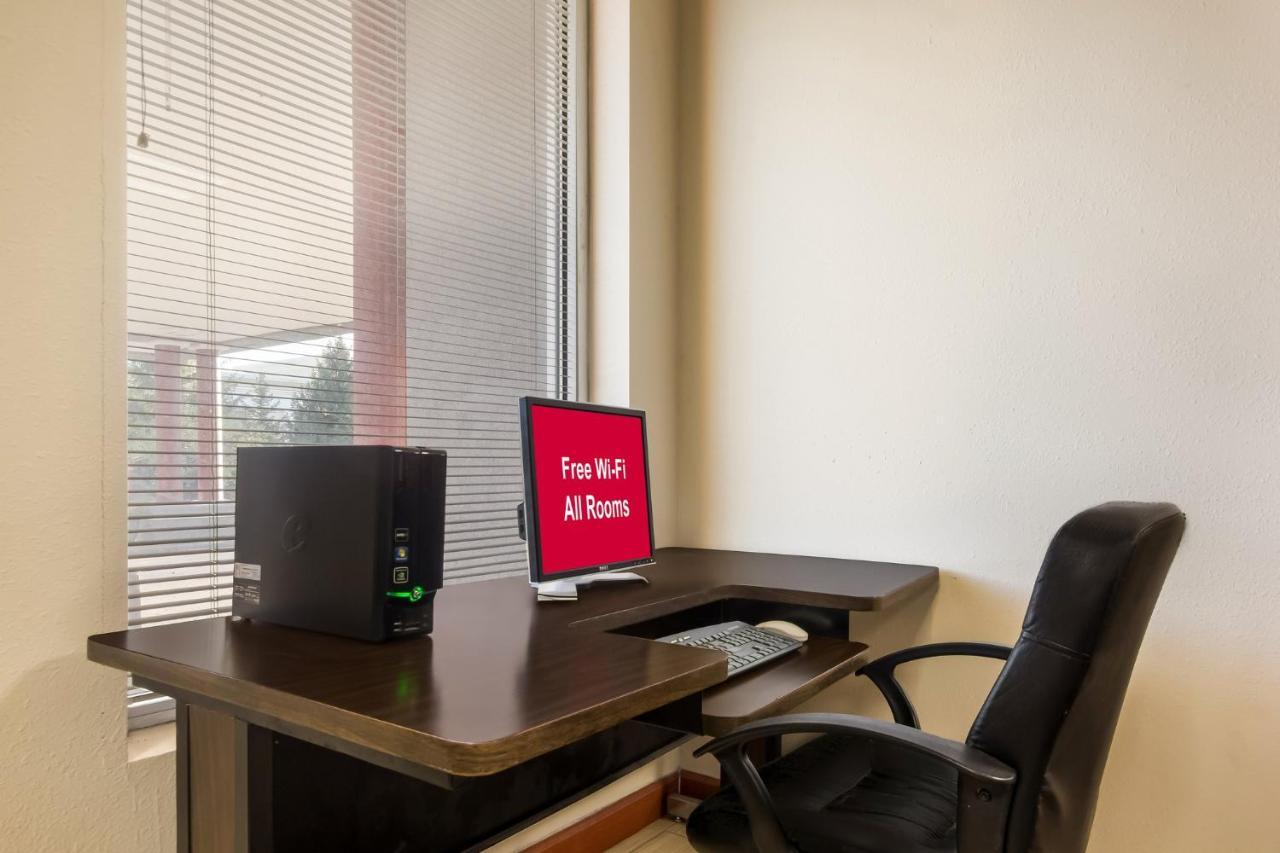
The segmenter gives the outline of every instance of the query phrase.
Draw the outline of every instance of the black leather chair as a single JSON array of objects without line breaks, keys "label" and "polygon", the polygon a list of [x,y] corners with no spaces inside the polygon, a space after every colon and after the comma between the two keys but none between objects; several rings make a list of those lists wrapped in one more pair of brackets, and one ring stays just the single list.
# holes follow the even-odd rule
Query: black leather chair
[{"label": "black leather chair", "polygon": [[[1018,641],[1012,648],[976,643],[945,643],[906,649],[881,658],[859,670],[878,686],[892,709],[895,723],[841,714],[797,714],[754,722],[697,750],[716,755],[730,784],[701,804],[688,821],[687,836],[698,851],[860,851],[990,853],[1078,853],[1086,848],[1103,770],[1136,655],[1186,522],[1178,507],[1163,503],[1109,503],[1084,511],[1067,522],[1053,538],[1041,568]],[[901,663],[943,655],[973,655],[1007,660],[963,744],[922,732],[915,713],[893,673]],[[821,733],[819,737],[757,771],[743,752],[750,741],[786,733]]]}]

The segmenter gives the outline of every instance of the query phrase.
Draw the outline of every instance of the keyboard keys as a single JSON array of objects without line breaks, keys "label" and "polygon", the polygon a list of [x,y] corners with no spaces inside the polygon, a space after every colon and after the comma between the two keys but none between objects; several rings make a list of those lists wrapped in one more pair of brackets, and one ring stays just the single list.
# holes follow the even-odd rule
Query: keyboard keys
[{"label": "keyboard keys", "polygon": [[764,664],[801,647],[801,642],[739,622],[732,622],[660,638],[660,641],[722,651],[729,656],[728,672],[734,675]]}]

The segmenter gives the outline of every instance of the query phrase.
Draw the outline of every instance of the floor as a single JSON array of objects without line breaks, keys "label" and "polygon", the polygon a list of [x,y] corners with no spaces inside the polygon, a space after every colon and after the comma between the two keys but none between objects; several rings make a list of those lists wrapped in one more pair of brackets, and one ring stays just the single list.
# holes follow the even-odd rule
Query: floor
[{"label": "floor", "polygon": [[649,825],[629,838],[608,849],[605,853],[686,853],[693,850],[685,838],[685,824],[668,818],[663,818]]}]

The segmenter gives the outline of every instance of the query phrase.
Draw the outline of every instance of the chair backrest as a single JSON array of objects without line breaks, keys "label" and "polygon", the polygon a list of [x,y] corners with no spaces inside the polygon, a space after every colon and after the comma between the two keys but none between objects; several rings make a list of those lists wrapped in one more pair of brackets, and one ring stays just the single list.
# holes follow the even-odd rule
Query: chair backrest
[{"label": "chair backrest", "polygon": [[1019,774],[1006,833],[1007,853],[1080,853],[1087,845],[1100,782],[1133,665],[1152,612],[1185,526],[1185,517],[1175,505],[1164,503],[1109,503],[1082,512],[1066,523],[1052,540],[1037,579],[1019,639],[969,733],[968,742],[1015,768]]}]

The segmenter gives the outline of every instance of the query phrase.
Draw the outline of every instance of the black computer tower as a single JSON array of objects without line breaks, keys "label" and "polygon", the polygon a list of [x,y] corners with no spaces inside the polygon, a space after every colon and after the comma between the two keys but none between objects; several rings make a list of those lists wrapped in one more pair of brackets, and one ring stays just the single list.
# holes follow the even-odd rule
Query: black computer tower
[{"label": "black computer tower", "polygon": [[446,454],[439,450],[377,446],[246,446],[237,449],[236,538],[232,608],[234,616],[372,641],[432,632],[434,596],[442,585],[445,511]]}]

